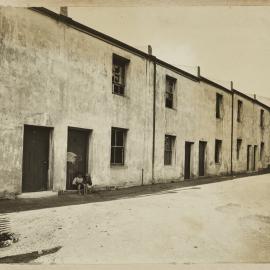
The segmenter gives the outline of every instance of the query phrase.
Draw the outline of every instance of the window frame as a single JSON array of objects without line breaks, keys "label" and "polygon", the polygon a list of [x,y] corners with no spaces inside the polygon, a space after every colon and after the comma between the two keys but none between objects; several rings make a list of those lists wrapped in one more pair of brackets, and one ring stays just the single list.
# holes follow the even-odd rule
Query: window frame
[{"label": "window frame", "polygon": [[260,111],[260,127],[263,128],[264,128],[264,111],[262,108]]},{"label": "window frame", "polygon": [[223,95],[219,93],[216,93],[216,119],[222,119],[223,117],[222,113],[223,99]]},{"label": "window frame", "polygon": [[237,107],[237,122],[241,123],[242,122],[243,110],[243,101],[239,99],[238,98]]},{"label": "window frame", "polygon": [[236,150],[236,155],[238,161],[240,158],[240,152],[242,145],[242,139],[240,138],[237,139]]},{"label": "window frame", "polygon": [[[123,96],[125,96],[126,84],[127,65],[129,64],[130,60],[116,54],[113,54],[112,57],[112,93],[116,95]],[[115,66],[118,66],[120,69],[120,71],[118,75],[116,76],[115,70]],[[118,76],[119,77],[121,82],[120,83],[115,80],[117,79],[114,79]],[[118,89],[117,91],[115,90]]]},{"label": "window frame", "polygon": [[222,140],[216,139],[215,142],[215,163],[217,164],[221,164],[222,160]]},{"label": "window frame", "polygon": [[[175,109],[176,107],[175,101],[176,85],[177,79],[168,75],[166,75],[165,84],[165,107],[171,109]],[[170,101],[171,101],[171,105],[168,105],[167,100],[168,100],[167,96],[171,96]],[[170,89],[169,84],[172,83],[172,90]]]},{"label": "window frame", "polygon": [[[126,147],[127,132],[128,130],[123,128],[113,127],[111,129],[111,148],[110,165],[113,166],[123,166],[125,165]],[[116,153],[115,149],[122,149],[122,159],[120,163],[116,162]],[[123,141],[122,145],[117,145],[117,142],[119,138],[117,140],[117,136],[116,134],[118,133],[121,132],[123,137],[122,140]],[[114,140],[114,145],[113,142],[113,134],[115,131]],[[113,160],[112,158],[113,155]]]},{"label": "window frame", "polygon": [[[176,136],[167,134],[165,134],[164,141],[164,166],[172,166],[174,162],[173,161],[173,157],[175,149]],[[166,139],[168,138],[170,142],[170,149],[166,149]],[[168,161],[169,159],[169,163]]]}]

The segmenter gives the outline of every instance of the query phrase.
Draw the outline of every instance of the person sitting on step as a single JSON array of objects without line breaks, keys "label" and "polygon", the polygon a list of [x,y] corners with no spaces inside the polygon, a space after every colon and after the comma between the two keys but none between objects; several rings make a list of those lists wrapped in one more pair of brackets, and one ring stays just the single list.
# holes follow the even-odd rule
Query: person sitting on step
[{"label": "person sitting on step", "polygon": [[78,173],[76,177],[73,180],[72,184],[75,188],[76,189],[77,189],[79,194],[81,194],[82,189],[83,191],[84,185],[83,183],[84,181],[83,177],[81,173]]}]

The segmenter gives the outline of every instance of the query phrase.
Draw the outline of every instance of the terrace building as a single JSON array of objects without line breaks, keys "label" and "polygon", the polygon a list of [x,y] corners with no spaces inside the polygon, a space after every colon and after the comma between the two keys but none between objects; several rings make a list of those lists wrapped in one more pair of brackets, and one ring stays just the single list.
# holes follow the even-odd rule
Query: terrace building
[{"label": "terrace building", "polygon": [[234,89],[228,89],[200,75],[194,76],[153,56],[150,51],[146,53],[79,23],[66,16],[58,14],[44,8],[0,8],[0,161],[0,197],[8,193],[21,194],[19,193],[50,190],[58,191],[71,189],[72,180],[78,172],[91,174],[94,185],[101,188],[112,186],[121,187],[231,174],[262,170],[270,166],[270,107]]}]

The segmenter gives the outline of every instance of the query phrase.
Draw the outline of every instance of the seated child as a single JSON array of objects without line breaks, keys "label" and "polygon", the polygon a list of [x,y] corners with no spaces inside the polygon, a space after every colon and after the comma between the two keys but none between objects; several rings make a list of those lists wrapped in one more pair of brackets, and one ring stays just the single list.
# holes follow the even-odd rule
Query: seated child
[{"label": "seated child", "polygon": [[83,183],[84,181],[81,173],[78,173],[77,177],[74,178],[72,184],[78,191],[80,195],[81,193],[82,188],[83,190],[84,185]]},{"label": "seated child", "polygon": [[92,188],[92,183],[91,176],[88,174],[85,175],[84,184],[84,194],[87,194],[89,190],[90,191]]}]

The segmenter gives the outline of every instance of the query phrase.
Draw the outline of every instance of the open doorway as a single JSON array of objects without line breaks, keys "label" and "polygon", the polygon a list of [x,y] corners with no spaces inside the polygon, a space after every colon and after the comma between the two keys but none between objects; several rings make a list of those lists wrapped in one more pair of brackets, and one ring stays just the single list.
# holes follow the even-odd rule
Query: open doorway
[{"label": "open doorway", "polygon": [[251,157],[251,145],[248,145],[247,148],[247,171],[250,171],[251,167],[250,169]]},{"label": "open doorway", "polygon": [[66,185],[66,189],[69,190],[73,189],[72,181],[80,172],[83,176],[88,173],[88,160],[89,150],[90,130],[85,129],[73,128],[68,127],[68,134],[67,157],[67,171],[66,178],[67,176]]},{"label": "open doorway", "polygon": [[205,176],[205,166],[206,154],[206,150],[207,142],[203,141],[199,141],[199,176]]},{"label": "open doorway", "polygon": [[191,177],[192,161],[193,144],[195,143],[191,142],[185,142],[185,166],[184,175],[184,179],[190,179]]}]

